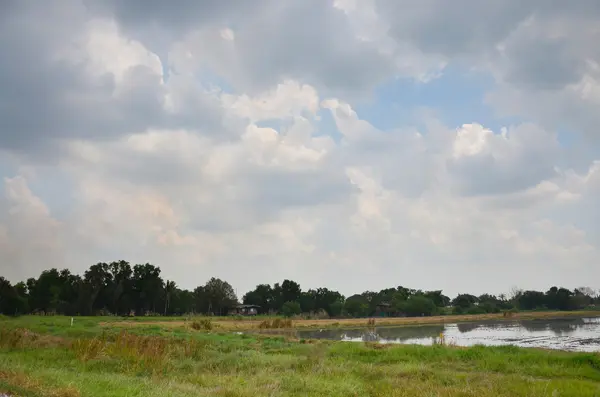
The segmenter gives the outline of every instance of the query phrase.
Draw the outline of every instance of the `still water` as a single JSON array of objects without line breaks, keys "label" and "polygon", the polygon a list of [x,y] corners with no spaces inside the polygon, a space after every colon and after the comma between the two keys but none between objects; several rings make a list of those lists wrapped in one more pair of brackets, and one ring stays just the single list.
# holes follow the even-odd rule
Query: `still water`
[{"label": "still water", "polygon": [[364,341],[386,343],[419,344],[430,345],[443,333],[446,343],[462,346],[483,345],[509,345],[577,351],[600,352],[600,317],[596,318],[571,318],[536,320],[504,321],[498,322],[487,321],[483,322],[436,325],[342,329],[331,329],[303,331],[297,331],[298,338],[313,339],[322,339],[348,341]]}]

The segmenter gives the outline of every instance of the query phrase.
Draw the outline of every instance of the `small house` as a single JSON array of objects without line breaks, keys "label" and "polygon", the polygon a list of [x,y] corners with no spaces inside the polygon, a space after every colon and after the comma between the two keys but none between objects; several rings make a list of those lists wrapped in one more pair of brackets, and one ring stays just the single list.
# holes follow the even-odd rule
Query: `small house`
[{"label": "small house", "polygon": [[258,314],[258,310],[260,309],[260,306],[256,305],[246,305],[242,304],[236,306],[230,310],[229,314],[232,315],[253,316]]},{"label": "small house", "polygon": [[388,317],[392,315],[392,305],[388,302],[381,302],[376,305],[374,316],[384,317]]}]

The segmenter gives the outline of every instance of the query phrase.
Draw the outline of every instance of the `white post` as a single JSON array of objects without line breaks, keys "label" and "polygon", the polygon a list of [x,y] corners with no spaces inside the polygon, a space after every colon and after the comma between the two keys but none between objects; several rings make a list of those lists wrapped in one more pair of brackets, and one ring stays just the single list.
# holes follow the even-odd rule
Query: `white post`
[{"label": "white post", "polygon": [[71,328],[73,325],[74,319],[75,318],[71,317]]}]

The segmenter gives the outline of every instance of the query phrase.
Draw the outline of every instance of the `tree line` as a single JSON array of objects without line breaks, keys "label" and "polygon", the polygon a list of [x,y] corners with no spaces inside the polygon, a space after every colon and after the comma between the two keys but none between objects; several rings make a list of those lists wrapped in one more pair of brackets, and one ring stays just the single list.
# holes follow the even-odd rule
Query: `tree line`
[{"label": "tree line", "polygon": [[180,289],[174,281],[163,280],[160,267],[148,263],[132,265],[125,260],[108,263],[98,263],[92,266],[81,275],[74,274],[68,269],[58,270],[54,268],[42,272],[39,276],[13,285],[5,278],[0,275],[0,313],[7,315],[29,314],[33,313],[75,315],[176,315],[191,314],[226,315],[240,303],[257,306],[260,314],[301,315],[321,317],[416,316],[426,316],[448,314],[473,314],[494,313],[512,310],[576,310],[600,304],[600,292],[584,287],[571,290],[560,287],[552,287],[546,291],[514,290],[509,296],[485,294],[481,295],[461,294],[451,299],[440,290],[428,291],[412,289],[400,286],[375,292],[369,291],[347,297],[336,291],[325,288],[303,290],[297,282],[289,280],[273,284],[259,284],[239,300],[233,287],[227,282],[218,278],[211,278],[204,284],[192,290]]}]

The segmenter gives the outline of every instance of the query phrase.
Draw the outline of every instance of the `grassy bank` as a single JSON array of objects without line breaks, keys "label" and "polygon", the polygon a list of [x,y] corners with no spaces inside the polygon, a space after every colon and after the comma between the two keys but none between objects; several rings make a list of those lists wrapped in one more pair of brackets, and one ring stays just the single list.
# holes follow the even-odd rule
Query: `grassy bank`
[{"label": "grassy bank", "polygon": [[118,396],[431,396],[600,396],[600,355],[502,347],[459,348],[447,346],[386,346],[360,343],[318,342],[269,337],[198,331],[189,328],[174,328],[158,324],[124,328],[117,325],[107,328],[90,319],[77,319],[72,328],[67,318],[26,318],[0,321],[0,391],[15,395],[37,397]]},{"label": "grassy bank", "polygon": [[[418,325],[495,320],[542,319],[547,319],[571,316],[579,317],[584,316],[595,317],[600,316],[600,311],[541,311],[537,312],[522,312],[510,313],[509,317],[502,313],[473,315],[454,315],[423,317],[397,317],[366,319],[362,318],[328,319],[314,319],[292,318],[292,327],[298,328],[358,327],[375,325],[384,326]],[[135,327],[153,325],[159,325],[165,327],[183,327],[199,319],[191,318],[166,318],[162,317],[148,318],[140,318],[123,320],[118,318],[104,318],[99,321],[102,326]],[[248,330],[261,328],[267,322],[271,322],[277,317],[261,316],[257,318],[249,317],[213,317],[209,319],[214,327],[223,330]],[[205,316],[200,319],[207,319]]]}]

